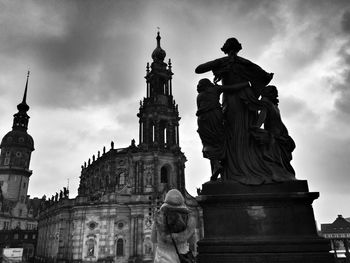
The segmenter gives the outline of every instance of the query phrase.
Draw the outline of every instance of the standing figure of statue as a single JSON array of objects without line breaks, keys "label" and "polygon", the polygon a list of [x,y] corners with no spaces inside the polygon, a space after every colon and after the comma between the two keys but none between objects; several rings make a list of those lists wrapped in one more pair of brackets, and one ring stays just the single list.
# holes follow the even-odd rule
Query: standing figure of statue
[{"label": "standing figure of statue", "polygon": [[203,157],[210,160],[212,174],[210,179],[213,181],[217,180],[219,174],[223,172],[222,162],[224,161],[226,147],[222,108],[220,102],[220,94],[224,91],[237,90],[245,87],[249,87],[249,82],[244,82],[239,84],[222,86],[215,85],[208,79],[201,79],[197,86],[198,95],[197,98],[197,116],[198,132],[203,145]]},{"label": "standing figure of statue", "polygon": [[179,257],[174,246],[173,241],[174,240],[179,253],[184,254],[188,253],[189,249],[188,240],[194,234],[195,226],[195,219],[184,202],[184,198],[180,192],[176,189],[172,189],[166,195],[164,203],[161,207],[159,213],[156,214],[154,221],[152,232],[152,242],[157,244],[155,254],[154,263],[180,263]]},{"label": "standing figure of statue", "polygon": [[[269,84],[273,77],[273,73],[268,73],[260,67],[252,62],[239,56],[238,52],[243,48],[236,38],[229,38],[221,49],[227,56],[199,65],[194,72],[201,74],[212,70],[215,77],[214,83],[221,81],[223,85],[234,85],[245,82],[250,82],[251,86],[247,88],[234,90],[230,91],[224,90],[222,104],[223,108],[225,141],[225,155],[223,163],[223,169],[222,180],[231,180],[249,185],[255,185],[287,180],[285,175],[278,176],[274,176],[274,167],[271,167],[265,160],[264,152],[251,133],[252,127],[256,126],[259,115],[257,112],[263,108],[263,102],[258,100],[264,87]],[[221,133],[216,136],[223,134]]]}]

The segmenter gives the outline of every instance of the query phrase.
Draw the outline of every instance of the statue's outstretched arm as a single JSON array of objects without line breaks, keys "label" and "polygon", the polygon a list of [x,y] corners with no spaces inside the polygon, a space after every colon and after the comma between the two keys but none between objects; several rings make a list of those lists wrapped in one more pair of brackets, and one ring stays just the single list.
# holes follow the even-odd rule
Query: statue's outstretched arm
[{"label": "statue's outstretched arm", "polygon": [[223,62],[222,59],[218,59],[211,61],[201,64],[195,69],[195,73],[199,74],[207,72],[213,70],[217,69],[221,66]]},{"label": "statue's outstretched arm", "polygon": [[218,85],[219,90],[222,92],[226,92],[238,90],[243,88],[247,88],[252,86],[251,85],[249,81],[245,81],[247,82],[243,82],[231,85],[222,85],[220,86]]}]

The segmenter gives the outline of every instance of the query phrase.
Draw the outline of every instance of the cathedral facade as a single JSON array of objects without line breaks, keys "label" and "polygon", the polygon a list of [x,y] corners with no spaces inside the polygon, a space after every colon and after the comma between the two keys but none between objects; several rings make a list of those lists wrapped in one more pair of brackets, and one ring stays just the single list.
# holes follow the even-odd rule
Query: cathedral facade
[{"label": "cathedral facade", "polygon": [[161,48],[160,43],[161,38],[158,31],[157,39],[157,45],[152,54],[153,62],[146,67],[146,85],[147,95],[140,103],[138,116],[139,120],[139,141],[138,146],[133,139],[129,146],[124,148],[115,148],[113,141],[108,151],[104,146],[103,150],[82,166],[78,196],[71,200],[64,194],[44,202],[44,206],[39,219],[38,230],[37,261],[45,262],[153,262],[155,246],[151,241],[151,232],[154,213],[161,205],[168,190],[176,188],[182,192],[188,205],[197,219],[197,226],[196,231],[190,242],[190,247],[196,253],[196,243],[202,236],[201,212],[195,199],[185,191],[185,166],[186,158],[180,147],[179,136],[179,116],[178,107],[173,98],[172,91],[172,68],[170,58],[168,63],[163,62],[167,53]]}]

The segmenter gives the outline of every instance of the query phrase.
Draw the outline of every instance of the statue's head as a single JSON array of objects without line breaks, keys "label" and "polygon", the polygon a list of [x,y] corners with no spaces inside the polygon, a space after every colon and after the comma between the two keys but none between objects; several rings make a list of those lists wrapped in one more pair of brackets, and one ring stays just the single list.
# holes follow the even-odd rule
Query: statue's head
[{"label": "statue's head", "polygon": [[267,85],[269,86],[264,87],[261,92],[261,96],[264,97],[268,98],[270,100],[275,104],[277,105],[279,101],[278,98],[278,91],[276,87],[272,85]]},{"label": "statue's head", "polygon": [[205,91],[207,87],[215,85],[209,80],[210,79],[204,78],[200,80],[199,81],[197,85],[197,90],[199,93]]},{"label": "statue's head", "polygon": [[242,49],[242,46],[236,38],[230,38],[226,40],[226,41],[221,49],[225,54],[228,54],[232,52],[236,54]]}]

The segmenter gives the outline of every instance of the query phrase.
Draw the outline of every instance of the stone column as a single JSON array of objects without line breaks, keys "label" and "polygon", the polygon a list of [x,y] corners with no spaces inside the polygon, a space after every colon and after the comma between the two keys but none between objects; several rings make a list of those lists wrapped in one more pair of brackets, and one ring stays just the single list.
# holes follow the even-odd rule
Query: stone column
[{"label": "stone column", "polygon": [[346,253],[345,251],[346,259],[346,263],[350,263],[350,257],[349,248],[349,244],[348,239],[344,239],[343,241],[345,249]]},{"label": "stone column", "polygon": [[331,239],[331,243],[334,251],[334,258],[337,259],[338,258],[337,255],[336,244],[336,240],[335,239]]}]

